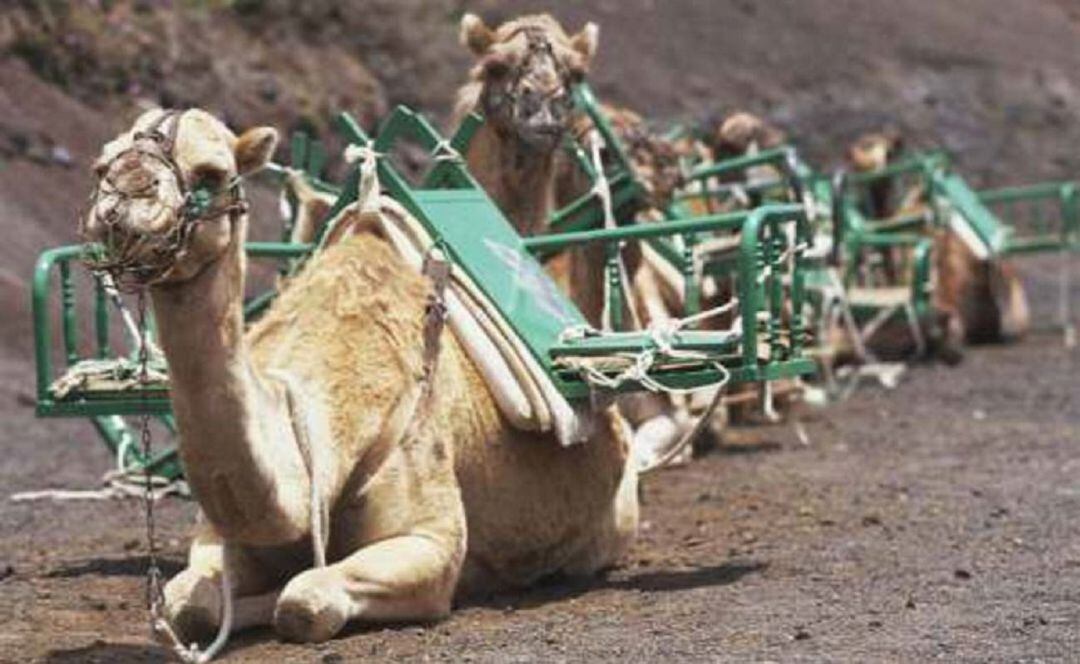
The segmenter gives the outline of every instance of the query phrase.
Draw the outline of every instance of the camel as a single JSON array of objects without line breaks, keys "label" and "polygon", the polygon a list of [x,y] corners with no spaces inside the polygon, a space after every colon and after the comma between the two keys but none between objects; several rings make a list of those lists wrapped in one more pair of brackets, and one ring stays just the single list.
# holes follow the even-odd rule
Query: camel
[{"label": "camel", "polygon": [[[149,112],[104,148],[96,167],[100,179],[83,230],[85,239],[103,243],[110,267],[147,288],[169,369],[171,398],[180,436],[179,455],[201,513],[186,567],[164,589],[164,614],[183,640],[199,637],[222,623],[224,603],[218,580],[230,579],[234,628],[271,623],[280,637],[305,643],[329,640],[349,621],[430,621],[446,616],[457,597],[528,585],[551,574],[588,575],[613,565],[634,539],[638,518],[637,477],[630,463],[626,426],[614,407],[593,412],[594,435],[587,443],[562,448],[550,434],[517,432],[508,426],[475,368],[451,332],[443,334],[437,360],[428,364],[425,340],[431,283],[411,269],[377,232],[357,232],[315,255],[255,326],[245,332],[241,314],[248,219],[241,180],[266,164],[278,138],[273,128],[253,128],[237,136],[211,114],[195,109],[180,113]],[[196,188],[212,191],[213,203],[198,213],[185,206],[186,192]]]},{"label": "camel", "polygon": [[[460,23],[460,42],[479,60],[470,73],[470,81],[459,90],[454,113],[455,126],[470,112],[479,111],[485,120],[472,139],[465,156],[469,170],[520,233],[529,236],[546,230],[556,202],[567,203],[570,195],[584,193],[590,186],[574,179],[574,194],[556,190],[561,167],[565,165],[561,143],[581,117],[574,112],[571,85],[584,79],[597,50],[599,31],[593,22],[571,37],[549,14],[523,16],[491,29],[477,15],[465,14]],[[548,262],[548,270],[594,327],[602,327],[605,305],[604,246],[595,244],[566,251]],[[634,404],[657,401],[648,395],[620,399],[620,406],[635,427],[634,450],[658,450],[693,425],[681,418],[677,423],[666,415],[667,407],[639,407]],[[634,251],[623,254],[629,274],[634,274],[637,261]],[[659,458],[654,452],[645,452],[646,457]]]},{"label": "camel", "polygon": [[709,135],[709,146],[716,160],[729,159],[781,146],[788,140],[784,132],[756,115],[743,111],[737,111],[724,118]]},{"label": "camel", "polygon": [[[460,41],[477,59],[468,82],[459,90],[453,116],[455,126],[469,113],[477,110],[486,120],[473,137],[465,156],[469,170],[521,235],[533,235],[545,231],[556,203],[556,183],[564,139],[575,119],[570,87],[585,77],[598,48],[599,28],[588,22],[579,33],[569,37],[560,24],[547,14],[523,16],[491,29],[475,14],[465,14],[460,23]],[[599,244],[570,250],[548,261],[548,270],[593,325],[600,327],[604,305],[603,275],[604,249]]]},{"label": "camel", "polygon": [[[1020,338],[1030,328],[1030,316],[1025,293],[1017,271],[1010,261],[999,258],[981,260],[954,230],[947,228],[933,229],[935,279],[932,304],[935,314],[927,329],[938,353],[949,362],[958,360],[963,342],[1008,341]],[[868,193],[866,214],[878,220],[925,212],[930,204],[925,187],[920,185],[903,192],[897,192],[891,179],[872,183]],[[856,172],[871,172],[882,169],[899,155],[905,143],[899,130],[889,128],[860,136],[848,151],[849,166]],[[886,271],[895,270],[896,252],[886,255]]]},{"label": "camel", "polygon": [[534,234],[545,229],[553,209],[556,159],[573,117],[572,85],[585,77],[597,50],[599,31],[595,24],[589,23],[577,34],[569,37],[560,24],[547,14],[524,16],[491,29],[475,14],[466,14],[461,21],[460,40],[479,60],[470,73],[470,81],[459,90],[454,113],[454,125],[458,124],[470,112],[479,111],[486,120],[471,141],[466,157],[470,171],[519,231],[524,234]]}]

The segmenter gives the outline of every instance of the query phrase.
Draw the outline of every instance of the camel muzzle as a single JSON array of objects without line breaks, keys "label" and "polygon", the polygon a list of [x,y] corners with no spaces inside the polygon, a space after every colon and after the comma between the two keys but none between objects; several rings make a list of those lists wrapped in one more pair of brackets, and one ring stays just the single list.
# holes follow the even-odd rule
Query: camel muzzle
[{"label": "camel muzzle", "polygon": [[[198,186],[189,189],[172,153],[182,112],[165,112],[150,130],[136,134],[131,147],[115,156],[103,171],[91,201],[91,210],[84,222],[83,238],[93,244],[88,249],[85,261],[92,270],[109,273],[118,284],[141,286],[161,282],[187,253],[192,237],[200,222],[226,214],[234,218],[248,211],[239,175],[217,188]],[[160,128],[169,119],[173,120],[171,129],[166,135]]]}]

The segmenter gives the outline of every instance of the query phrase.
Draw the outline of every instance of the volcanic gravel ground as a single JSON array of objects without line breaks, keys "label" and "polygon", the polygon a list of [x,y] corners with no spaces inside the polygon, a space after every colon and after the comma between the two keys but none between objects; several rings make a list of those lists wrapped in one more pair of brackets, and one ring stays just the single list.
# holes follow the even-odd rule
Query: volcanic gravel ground
[{"label": "volcanic gravel ground", "polygon": [[[268,629],[234,637],[224,658],[229,661],[343,662],[360,660],[523,661],[748,661],[1076,660],[1080,640],[1080,396],[1074,375],[1078,352],[1064,349],[1058,334],[1042,332],[1017,345],[975,347],[960,366],[916,365],[894,392],[867,386],[846,402],[802,415],[810,444],[802,445],[789,425],[736,429],[718,452],[647,479],[641,538],[622,567],[591,583],[556,583],[458,608],[450,619],[434,625],[351,628],[345,636],[319,646],[282,645]],[[167,660],[165,652],[147,644],[142,598],[146,563],[141,502],[13,504],[5,499],[0,508],[0,661],[143,662]],[[28,408],[7,402],[0,442],[0,480],[8,491],[55,486],[91,486],[110,461],[87,425],[34,420]],[[156,510],[167,575],[180,570],[193,504],[171,499]],[[1054,260],[1042,259],[1023,264],[1037,312],[1054,311]]]}]

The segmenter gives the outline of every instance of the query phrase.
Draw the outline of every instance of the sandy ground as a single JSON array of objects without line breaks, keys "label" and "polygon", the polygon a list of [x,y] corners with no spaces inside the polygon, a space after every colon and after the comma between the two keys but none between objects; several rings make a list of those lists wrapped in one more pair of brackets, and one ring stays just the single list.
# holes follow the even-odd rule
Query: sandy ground
[{"label": "sandy ground", "polygon": [[[1074,373],[1080,352],[1064,350],[1058,335],[1042,332],[1015,346],[974,348],[961,366],[916,365],[893,393],[867,386],[847,402],[803,415],[811,444],[802,445],[788,425],[735,430],[721,450],[647,481],[641,539],[623,566],[591,584],[555,584],[458,608],[450,619],[435,625],[356,628],[327,645],[297,646],[279,643],[268,629],[234,638],[224,661],[338,662],[364,660],[511,661],[926,661],[1075,661],[1080,651],[1080,397]],[[0,661],[92,662],[165,661],[165,653],[147,644],[142,600],[145,553],[140,502],[11,504],[0,501]],[[5,407],[5,428],[0,434],[0,486],[9,491],[46,486],[89,486],[109,461],[87,425],[34,420],[27,407]],[[190,503],[172,499],[158,510],[168,575],[182,566],[185,534],[195,511]],[[1055,302],[1050,260],[1025,263],[1038,314],[1049,315]]]}]

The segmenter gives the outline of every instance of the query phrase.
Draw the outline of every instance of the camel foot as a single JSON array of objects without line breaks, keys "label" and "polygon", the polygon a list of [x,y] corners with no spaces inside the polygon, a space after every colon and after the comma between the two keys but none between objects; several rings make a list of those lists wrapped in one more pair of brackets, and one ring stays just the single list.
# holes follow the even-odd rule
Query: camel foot
[{"label": "camel foot", "polygon": [[190,570],[185,570],[168,582],[164,589],[164,607],[166,619],[182,643],[202,642],[214,638],[219,627],[223,610],[219,579],[202,575]]},{"label": "camel foot", "polygon": [[348,620],[350,600],[346,592],[325,573],[325,568],[305,572],[292,579],[281,593],[276,605],[273,618],[274,630],[284,639],[296,642],[322,642],[330,639],[340,631]]}]

